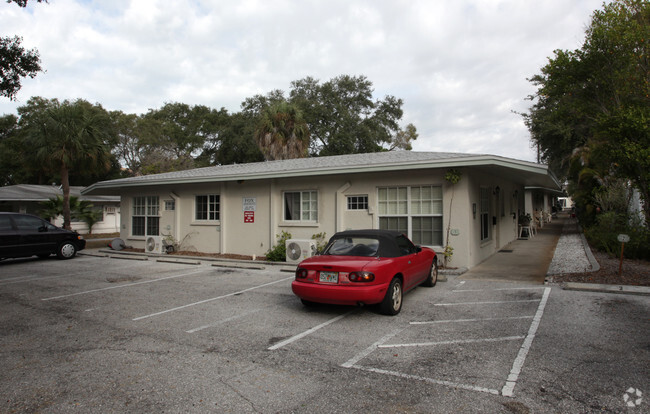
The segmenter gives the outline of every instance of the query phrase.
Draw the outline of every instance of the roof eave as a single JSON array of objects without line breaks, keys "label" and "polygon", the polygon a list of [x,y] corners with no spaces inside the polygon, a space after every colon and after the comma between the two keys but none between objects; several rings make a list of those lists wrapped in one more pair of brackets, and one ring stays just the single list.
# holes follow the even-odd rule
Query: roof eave
[{"label": "roof eave", "polygon": [[115,189],[114,193],[121,188],[133,188],[147,186],[153,186],[210,182],[223,182],[245,180],[252,180],[297,177],[295,176],[306,177],[336,174],[352,174],[423,169],[428,168],[457,168],[490,165],[494,165],[521,170],[544,175],[551,175],[552,182],[559,184],[546,165],[523,161],[491,155],[480,155],[457,158],[453,158],[438,160],[415,161],[406,163],[380,163],[371,165],[322,168],[318,169],[308,168],[292,170],[265,172],[247,173],[235,175],[185,177],[136,180],[114,180],[95,183],[83,190],[81,194],[85,195],[92,194],[107,194],[101,190]]}]

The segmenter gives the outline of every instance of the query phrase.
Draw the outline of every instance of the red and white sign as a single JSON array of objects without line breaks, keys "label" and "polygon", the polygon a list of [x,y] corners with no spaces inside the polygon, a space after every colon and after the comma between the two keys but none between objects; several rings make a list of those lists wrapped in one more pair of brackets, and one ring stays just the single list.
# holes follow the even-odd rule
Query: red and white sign
[{"label": "red and white sign", "polygon": [[253,211],[244,211],[244,223],[254,223],[254,218],[255,212]]}]

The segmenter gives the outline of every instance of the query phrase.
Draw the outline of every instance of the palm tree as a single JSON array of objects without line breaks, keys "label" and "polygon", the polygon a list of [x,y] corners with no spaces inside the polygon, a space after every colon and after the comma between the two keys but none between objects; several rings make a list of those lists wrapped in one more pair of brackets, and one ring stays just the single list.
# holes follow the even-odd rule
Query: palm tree
[{"label": "palm tree", "polygon": [[306,157],[309,146],[309,130],[300,110],[294,105],[284,102],[280,102],[262,109],[261,118],[255,133],[255,137],[258,145],[266,160],[274,160]]},{"label": "palm tree", "polygon": [[43,167],[51,172],[60,174],[63,193],[63,228],[70,229],[71,214],[70,203],[70,191],[69,172],[78,170],[87,171],[99,169],[108,170],[110,166],[110,151],[106,144],[109,133],[106,113],[101,106],[95,106],[81,99],[72,102],[66,101],[62,103],[54,101],[45,111],[39,121],[33,125],[28,139],[35,158]]}]

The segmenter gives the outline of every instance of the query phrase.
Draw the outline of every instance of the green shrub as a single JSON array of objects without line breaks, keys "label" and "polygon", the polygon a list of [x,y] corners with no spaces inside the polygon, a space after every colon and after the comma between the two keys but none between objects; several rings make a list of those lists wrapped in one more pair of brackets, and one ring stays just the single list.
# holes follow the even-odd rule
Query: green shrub
[{"label": "green shrub", "polygon": [[281,235],[276,235],[278,241],[277,244],[266,252],[266,260],[279,262],[280,261],[286,261],[286,241],[292,237],[292,235],[286,231],[282,231]]},{"label": "green shrub", "polygon": [[621,243],[617,240],[618,234],[626,234],[630,236],[630,241],[624,245],[624,256],[629,259],[650,259],[650,230],[642,224],[639,219],[630,219],[624,214],[619,214],[612,212],[607,212],[597,216],[595,223],[585,230],[585,234],[591,246],[597,249],[605,252],[611,256],[618,257],[621,252]]},{"label": "green shrub", "polygon": [[320,232],[322,233],[317,233],[311,236],[312,240],[316,241],[316,247],[317,251],[319,254],[324,250],[327,245],[328,240],[326,238],[326,233],[324,232]]}]

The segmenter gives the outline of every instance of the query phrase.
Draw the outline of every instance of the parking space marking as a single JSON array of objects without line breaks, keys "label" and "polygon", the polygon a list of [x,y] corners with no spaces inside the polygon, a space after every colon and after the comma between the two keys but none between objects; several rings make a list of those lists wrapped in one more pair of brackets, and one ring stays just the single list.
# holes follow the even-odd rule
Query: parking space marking
[{"label": "parking space marking", "polygon": [[[534,316],[520,316],[496,318],[484,318],[415,322],[410,322],[409,325],[464,322],[480,322],[493,320],[516,319],[532,319],[527,335],[491,338],[443,341],[436,342],[389,344],[385,343],[405,329],[398,330],[385,336],[348,361],[340,366],[347,368],[352,368],[380,374],[421,381],[462,389],[512,397],[518,379],[538,328],[552,288],[544,287],[544,291],[541,299],[529,300],[476,302],[433,304],[438,306],[497,304],[533,302],[540,302]],[[501,390],[430,378],[377,368],[358,365],[360,361],[378,349],[405,347],[418,347],[455,344],[506,341],[516,341],[524,339],[505,383]],[[513,290],[511,289],[497,289],[501,290]]]},{"label": "parking space marking", "polygon": [[472,302],[449,303],[440,303],[432,304],[435,306],[448,306],[471,305],[477,305],[494,304],[515,303],[538,302],[541,300],[539,299],[531,299],[529,300],[523,300],[501,301],[494,301]]},{"label": "parking space marking", "polygon": [[436,342],[414,343],[392,344],[383,344],[378,346],[378,348],[388,348],[411,347],[417,347],[432,346],[443,345],[462,344],[471,343],[490,342],[511,341],[516,340],[520,340],[525,338],[525,336],[508,336],[510,337],[487,338],[476,339],[456,340],[442,341]]},{"label": "parking space marking", "polygon": [[461,319],[446,320],[428,321],[414,321],[409,323],[412,325],[437,324],[442,323],[446,323],[469,322],[480,322],[487,321],[506,320],[527,319],[531,319],[535,316],[515,316],[513,317],[509,317],[487,318]]},{"label": "parking space marking", "polygon": [[257,312],[261,311],[263,309],[257,309],[246,312],[224,319],[223,319],[211,324],[205,325],[192,329],[186,331],[186,333],[193,333],[198,332],[202,330],[214,327],[231,321],[236,320]]},{"label": "parking space marking", "polygon": [[122,285],[113,286],[102,288],[95,289],[69,294],[46,298],[41,299],[42,301],[46,301],[64,298],[86,294],[115,289],[125,288],[145,284],[157,282],[175,278],[183,277],[191,275],[209,270],[210,269],[202,269],[196,270],[190,272],[166,277],[143,281],[130,283]]},{"label": "parking space marking", "polygon": [[131,320],[136,321],[157,316],[171,312],[207,303],[213,301],[237,295],[250,291],[271,285],[295,278],[295,275],[290,277],[286,278],[249,288],[239,291],[219,296],[180,306],[162,311],[134,318]]},{"label": "parking space marking", "polygon": [[422,381],[434,384],[452,387],[455,388],[481,392],[499,395],[499,391],[498,390],[458,383],[418,376],[399,372],[380,369],[356,365],[351,368],[355,368],[361,370],[385,375],[389,375],[402,378]]},{"label": "parking space marking", "polygon": [[292,337],[278,343],[266,349],[275,350],[294,342],[319,330],[335,322],[344,318],[357,310],[358,309],[354,309],[344,314],[340,315],[310,329]]},{"label": "parking space marking", "polygon": [[542,318],[547,301],[550,294],[551,288],[547,287],[545,290],[532,323],[530,327],[527,335],[514,362],[506,383],[501,391],[502,395],[509,397],[513,397],[514,388],[523,367],[524,363],[533,341]]},{"label": "parking space marking", "polygon": [[[38,275],[24,276],[20,276],[2,280],[0,281],[0,285],[14,284],[19,283],[37,281],[53,279],[65,277],[73,277],[79,275],[87,274],[88,270],[83,272],[66,273],[50,276],[42,277],[38,277]],[[130,266],[111,267],[111,271],[120,270],[126,268],[134,268],[131,264]]]},{"label": "parking space marking", "polygon": [[528,287],[510,288],[506,288],[484,289],[456,289],[451,291],[454,293],[467,293],[465,292],[472,293],[476,292],[493,291],[502,291],[521,290],[542,289],[546,288],[543,286],[534,286],[532,287]]},{"label": "parking space marking", "polygon": [[363,351],[358,354],[340,366],[347,368],[357,367],[356,364],[361,360],[373,352],[382,344],[386,342],[403,331],[406,327],[394,331],[382,337]]}]

